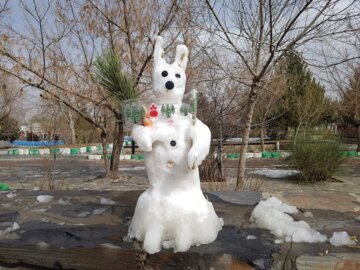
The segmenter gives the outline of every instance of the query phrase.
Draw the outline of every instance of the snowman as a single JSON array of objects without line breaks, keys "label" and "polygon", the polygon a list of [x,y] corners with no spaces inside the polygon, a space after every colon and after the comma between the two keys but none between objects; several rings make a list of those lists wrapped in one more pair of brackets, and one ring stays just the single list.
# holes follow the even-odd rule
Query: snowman
[{"label": "snowman", "polygon": [[157,36],[154,51],[153,92],[157,101],[151,105],[147,118],[147,125],[135,124],[132,129],[132,137],[145,153],[145,164],[150,186],[138,199],[134,215],[129,228],[129,237],[143,242],[143,249],[150,254],[156,253],[163,248],[174,248],[174,252],[185,252],[193,245],[207,244],[214,241],[223,224],[223,220],[217,216],[211,203],[204,196],[201,190],[198,167],[209,153],[211,134],[208,127],[189,113],[188,108],[182,102],[185,90],[186,78],[185,72],[188,59],[188,48],[184,45],[177,45],[174,63],[168,64],[165,59],[163,47],[163,37]]}]

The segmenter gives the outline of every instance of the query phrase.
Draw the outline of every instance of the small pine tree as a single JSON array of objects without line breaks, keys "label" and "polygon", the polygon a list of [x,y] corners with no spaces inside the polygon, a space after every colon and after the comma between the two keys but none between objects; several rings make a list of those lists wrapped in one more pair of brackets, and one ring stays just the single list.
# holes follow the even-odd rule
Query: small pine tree
[{"label": "small pine tree", "polygon": [[93,74],[95,79],[98,83],[102,87],[111,94],[112,97],[118,101],[120,106],[122,106],[122,103],[126,100],[132,99],[136,98],[137,94],[134,82],[132,80],[126,73],[122,71],[122,67],[119,61],[118,57],[114,51],[108,50],[102,55],[97,57],[94,63],[94,70]]}]

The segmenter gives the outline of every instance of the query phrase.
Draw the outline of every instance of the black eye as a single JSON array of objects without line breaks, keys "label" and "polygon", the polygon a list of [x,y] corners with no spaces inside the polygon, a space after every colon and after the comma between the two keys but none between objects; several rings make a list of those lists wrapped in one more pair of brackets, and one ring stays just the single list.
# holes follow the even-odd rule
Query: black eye
[{"label": "black eye", "polygon": [[164,71],[160,74],[164,77],[167,77],[168,76],[168,72],[166,71]]},{"label": "black eye", "polygon": [[177,78],[180,78],[182,76],[179,74],[175,74],[176,79]]}]

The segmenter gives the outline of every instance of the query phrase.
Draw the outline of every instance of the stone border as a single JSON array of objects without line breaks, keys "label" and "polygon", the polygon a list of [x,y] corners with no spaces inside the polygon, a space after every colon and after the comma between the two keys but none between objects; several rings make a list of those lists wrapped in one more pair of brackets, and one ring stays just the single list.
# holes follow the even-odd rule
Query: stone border
[{"label": "stone border", "polygon": [[[144,159],[144,155],[140,154],[141,155],[125,155],[121,154],[120,156],[120,160],[142,160]],[[93,160],[103,160],[104,158],[104,156],[99,154],[95,154],[91,155],[91,154],[86,156],[86,159]],[[108,157],[109,160],[111,158],[111,154],[109,154]]]},{"label": "stone border", "polygon": [[[102,150],[102,146],[100,145],[90,145],[92,146],[74,147],[75,148],[69,147],[60,147],[38,148],[23,148],[11,149],[7,151],[7,155],[11,156],[26,155],[47,155],[55,153],[61,155],[74,155],[81,154],[90,153],[94,151],[98,151]],[[111,149],[113,148],[113,144],[108,144],[106,149]]]},{"label": "stone border", "polygon": [[[37,148],[20,148],[7,150],[7,156],[30,155],[48,155],[54,153],[54,152],[59,155],[75,155],[89,153],[96,151],[102,151],[102,145],[88,145],[90,146],[77,147],[73,148],[65,147]],[[266,152],[248,153],[246,155],[247,158],[285,158],[290,156],[290,152],[282,151],[275,151],[271,152],[267,151]],[[143,155],[120,155],[120,159],[125,159],[142,160],[144,159]],[[346,157],[360,157],[360,152],[352,151],[346,151],[342,154]],[[95,160],[99,160],[104,159],[103,155],[97,154],[93,155],[87,155],[86,159]],[[227,153],[223,156],[228,159],[239,159],[239,153]],[[109,144],[105,147],[109,150],[113,148],[113,144]],[[108,155],[109,160],[112,155]],[[127,145],[124,141],[124,146]]]}]

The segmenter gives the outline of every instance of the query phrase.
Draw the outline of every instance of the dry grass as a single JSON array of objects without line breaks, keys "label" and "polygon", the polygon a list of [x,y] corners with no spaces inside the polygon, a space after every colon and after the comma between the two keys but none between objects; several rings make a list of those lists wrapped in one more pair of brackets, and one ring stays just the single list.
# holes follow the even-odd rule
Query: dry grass
[{"label": "dry grass", "polygon": [[199,168],[199,170],[200,178],[202,182],[225,182],[226,180],[224,173],[223,172],[223,176],[220,171],[219,166],[215,159],[207,159],[202,162],[202,164]]},{"label": "dry grass", "polygon": [[253,175],[247,175],[244,181],[240,183],[240,190],[247,191],[256,191],[260,190],[260,189],[263,184],[265,180],[265,177]]},{"label": "dry grass", "polygon": [[[234,191],[236,188],[236,178],[227,178],[225,182],[203,182],[202,181],[201,186],[204,191]],[[265,179],[264,177],[256,176],[248,176],[244,182],[242,184],[240,190],[243,191],[256,191],[260,190],[261,186],[262,186]]]},{"label": "dry grass", "polygon": [[33,188],[37,187],[40,190],[66,190],[68,189],[66,184],[62,181],[48,181],[50,180],[46,177],[45,177],[33,181]]}]

